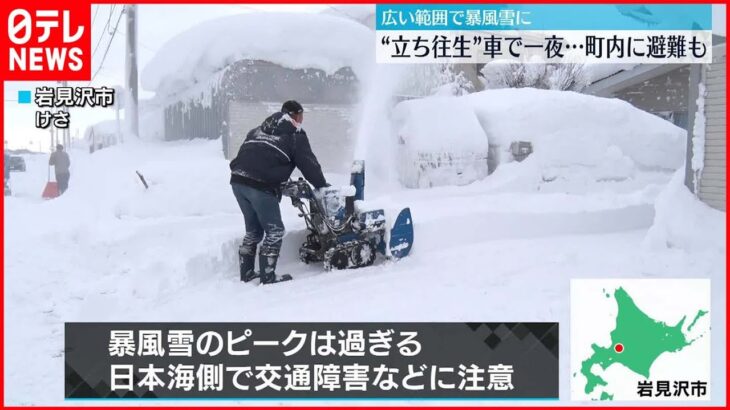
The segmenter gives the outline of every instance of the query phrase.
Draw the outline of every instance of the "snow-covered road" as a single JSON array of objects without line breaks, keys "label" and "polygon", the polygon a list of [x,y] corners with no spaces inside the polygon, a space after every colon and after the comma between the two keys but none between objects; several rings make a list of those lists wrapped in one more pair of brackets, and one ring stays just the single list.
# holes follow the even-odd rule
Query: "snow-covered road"
[{"label": "snow-covered road", "polygon": [[[243,221],[229,188],[227,163],[219,155],[219,142],[134,143],[94,153],[72,152],[72,185],[66,196],[49,202],[38,199],[46,176],[45,156],[29,157],[27,174],[13,174],[14,195],[5,203],[6,404],[57,404],[63,402],[63,322],[79,321],[560,321],[561,359],[569,356],[569,290],[571,278],[604,277],[711,277],[713,293],[713,362],[724,362],[725,254],[715,249],[690,252],[680,249],[653,249],[643,240],[654,219],[654,200],[669,176],[645,173],[625,183],[608,183],[589,189],[531,191],[499,174],[469,186],[373,193],[366,192],[366,199],[387,208],[412,207],[416,238],[412,256],[397,262],[379,260],[375,266],[351,271],[323,272],[320,265],[302,265],[296,257],[305,226],[285,199],[281,204],[287,229],[279,271],[295,276],[292,282],[267,287],[238,282],[237,243],[243,232]],[[713,396],[718,400],[724,397],[724,369],[713,368]],[[561,363],[561,398],[569,399],[569,361]],[[138,168],[152,185],[146,192],[133,174]],[[346,175],[328,175],[330,182],[345,183]]]}]

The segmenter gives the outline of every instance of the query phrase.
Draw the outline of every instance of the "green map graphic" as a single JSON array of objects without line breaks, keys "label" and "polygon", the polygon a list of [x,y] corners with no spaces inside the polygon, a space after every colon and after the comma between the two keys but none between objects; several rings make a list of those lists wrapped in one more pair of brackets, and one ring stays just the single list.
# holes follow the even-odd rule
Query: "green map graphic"
[{"label": "green map graphic", "polygon": [[[666,352],[677,352],[692,344],[696,339],[690,340],[682,330],[687,316],[682,317],[676,325],[672,326],[660,321],[655,320],[639,309],[632,298],[623,288],[619,287],[615,290],[613,295],[618,307],[618,311],[615,328],[610,332],[611,345],[607,347],[601,347],[594,343],[591,347],[594,353],[581,364],[581,372],[586,378],[585,393],[590,394],[599,386],[607,386],[606,380],[591,372],[593,365],[597,364],[604,370],[610,366],[619,363],[634,372],[648,379],[650,375],[651,366],[660,355]],[[686,330],[690,332],[699,318],[709,313],[700,309]],[[614,396],[602,390],[600,400],[611,400]],[[622,345],[623,349],[620,353],[616,351],[617,344]]]}]

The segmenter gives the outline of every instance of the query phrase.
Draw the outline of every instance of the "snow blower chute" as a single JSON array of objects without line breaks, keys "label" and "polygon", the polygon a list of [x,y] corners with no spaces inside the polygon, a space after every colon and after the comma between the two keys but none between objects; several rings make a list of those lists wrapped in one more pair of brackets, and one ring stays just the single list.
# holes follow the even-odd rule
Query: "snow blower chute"
[{"label": "snow blower chute", "polygon": [[396,219],[392,227],[388,230],[385,211],[381,209],[365,210],[364,201],[364,161],[354,161],[349,187],[341,188],[327,187],[315,193],[305,180],[290,181],[284,184],[282,194],[291,198],[293,205],[299,209],[309,231],[305,242],[299,249],[300,260],[306,263],[323,262],[326,270],[364,267],[373,264],[378,252],[390,258],[399,259],[408,255],[413,244],[413,225],[409,207],[402,209]]}]

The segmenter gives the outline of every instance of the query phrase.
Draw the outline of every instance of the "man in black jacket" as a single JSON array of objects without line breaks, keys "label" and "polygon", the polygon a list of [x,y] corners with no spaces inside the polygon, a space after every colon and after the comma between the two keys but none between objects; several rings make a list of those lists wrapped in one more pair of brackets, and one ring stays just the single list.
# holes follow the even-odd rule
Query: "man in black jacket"
[{"label": "man in black jacket", "polygon": [[303,108],[297,101],[286,101],[281,110],[265,119],[262,124],[249,132],[237,155],[230,163],[232,189],[245,219],[246,233],[239,251],[240,272],[241,280],[247,282],[259,276],[254,272],[256,250],[259,243],[263,240],[259,255],[260,281],[265,284],[288,280],[292,277],[287,274],[277,278],[275,270],[285,230],[278,204],[280,196],[279,187],[288,180],[295,167],[299,169],[307,180],[317,189],[327,186],[321,167],[311,149],[306,133],[301,127],[303,120]]}]

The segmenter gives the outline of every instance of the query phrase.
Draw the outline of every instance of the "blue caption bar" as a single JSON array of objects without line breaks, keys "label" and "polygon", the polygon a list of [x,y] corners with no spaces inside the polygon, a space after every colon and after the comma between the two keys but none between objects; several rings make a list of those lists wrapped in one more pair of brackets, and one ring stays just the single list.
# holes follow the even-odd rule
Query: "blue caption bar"
[{"label": "blue caption bar", "polygon": [[376,8],[376,29],[381,30],[711,30],[712,18],[712,6],[708,4],[620,4],[570,5],[564,4],[544,5],[450,4],[439,5],[433,4],[418,5],[378,4]]}]

